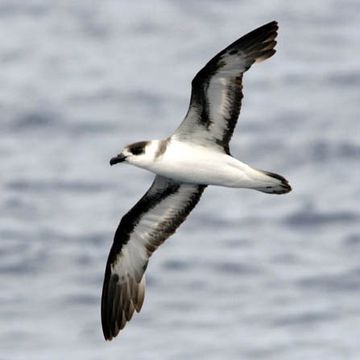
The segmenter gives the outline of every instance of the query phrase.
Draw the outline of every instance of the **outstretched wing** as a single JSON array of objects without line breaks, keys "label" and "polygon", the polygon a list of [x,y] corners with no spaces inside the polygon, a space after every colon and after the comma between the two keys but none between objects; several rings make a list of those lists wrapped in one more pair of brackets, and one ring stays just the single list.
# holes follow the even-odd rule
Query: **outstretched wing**
[{"label": "outstretched wing", "polygon": [[180,184],[162,176],[156,176],[153,183],[147,192],[133,208],[122,218],[116,231],[113,244],[108,257],[103,285],[101,306],[102,326],[105,339],[112,340],[131,318],[135,310],[139,312],[143,303],[145,282],[144,272],[147,266],[149,258],[152,254],[168,237],[174,233],[198,202],[206,186],[189,184]]},{"label": "outstretched wing", "polygon": [[214,147],[224,151],[229,154],[229,142],[232,136],[240,112],[242,96],[242,81],[243,73],[248,70],[254,62],[260,62],[272,56],[275,52],[276,39],[278,27],[277,22],[273,21],[256,29],[237,40],[219,53],[207,63],[205,67],[200,70],[192,81],[192,91],[189,109],[184,120],[172,136],[177,139]]}]

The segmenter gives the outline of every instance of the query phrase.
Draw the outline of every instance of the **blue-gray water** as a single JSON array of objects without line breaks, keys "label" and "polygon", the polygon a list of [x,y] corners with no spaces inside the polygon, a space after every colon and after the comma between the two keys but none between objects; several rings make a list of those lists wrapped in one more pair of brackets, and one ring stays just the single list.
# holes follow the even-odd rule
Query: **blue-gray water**
[{"label": "blue-gray water", "polygon": [[[358,0],[248,1],[97,1],[1,0],[0,5],[0,301],[0,359],[322,359],[360,359],[360,166],[360,61],[360,4]],[[110,343],[105,343],[101,333],[99,307],[104,267],[115,229],[120,218],[148,188],[153,175],[129,166],[109,167],[108,162],[125,144],[140,140],[165,137],[177,126],[186,112],[192,77],[215,53],[248,31],[275,18],[280,24],[277,54],[267,62],[254,66],[245,76],[245,98],[240,120],[232,142],[232,151],[235,156],[256,167],[281,173],[289,179],[294,190],[287,196],[273,196],[246,190],[209,188],[188,220],[154,255],[148,268],[146,297],[142,312],[135,315],[120,336]]]}]

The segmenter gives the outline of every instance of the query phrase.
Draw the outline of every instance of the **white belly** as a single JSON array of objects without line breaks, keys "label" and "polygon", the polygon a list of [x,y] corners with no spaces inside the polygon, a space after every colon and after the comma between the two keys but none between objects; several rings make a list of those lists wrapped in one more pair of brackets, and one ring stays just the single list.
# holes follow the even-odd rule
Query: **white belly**
[{"label": "white belly", "polygon": [[147,169],[157,174],[168,177],[180,182],[214,185],[218,185],[230,187],[252,187],[254,178],[258,172],[247,165],[224,153],[201,146],[189,144],[177,141],[171,141],[162,155],[158,156],[152,164],[147,166]]}]

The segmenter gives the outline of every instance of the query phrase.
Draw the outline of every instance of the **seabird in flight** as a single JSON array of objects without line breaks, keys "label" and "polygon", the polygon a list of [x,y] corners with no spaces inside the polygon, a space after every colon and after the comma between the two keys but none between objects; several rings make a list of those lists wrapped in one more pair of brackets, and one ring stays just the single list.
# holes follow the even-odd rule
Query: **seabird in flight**
[{"label": "seabird in flight", "polygon": [[248,188],[271,194],[285,194],[292,190],[287,180],[278,174],[253,168],[231,156],[229,145],[239,114],[243,95],[242,90],[242,75],[256,62],[260,62],[274,55],[278,27],[277,22],[273,21],[256,29],[237,40],[213,57],[193,78],[190,105],[184,120],[173,134],[164,140],[143,141],[126,146],[120,154],[110,160],[111,165],[124,162],[149,170],[155,174],[155,179],[146,193],[127,214],[123,216],[115,233],[114,239],[107,261],[103,286],[101,306],[102,328],[106,340],[113,339],[131,318],[135,310],[139,312],[143,304],[145,287],[145,272],[150,256],[183,222],[198,202],[207,185],[215,185],[238,188]]}]

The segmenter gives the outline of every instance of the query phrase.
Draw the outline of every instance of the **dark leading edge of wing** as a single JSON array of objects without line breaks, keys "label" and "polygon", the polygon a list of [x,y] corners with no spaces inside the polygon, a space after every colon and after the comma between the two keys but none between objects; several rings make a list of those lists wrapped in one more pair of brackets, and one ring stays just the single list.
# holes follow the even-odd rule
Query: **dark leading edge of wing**
[{"label": "dark leading edge of wing", "polygon": [[219,148],[229,153],[229,142],[232,136],[240,112],[242,96],[242,77],[244,72],[248,70],[253,63],[262,61],[272,56],[275,52],[276,39],[278,27],[277,22],[273,21],[256,29],[237,40],[219,53],[208,62],[205,67],[200,70],[192,81],[192,90],[189,110],[184,120],[173,136],[182,140]]},{"label": "dark leading edge of wing", "polygon": [[180,184],[160,176],[156,176],[152,186],[133,208],[123,217],[116,231],[113,244],[107,262],[103,286],[101,306],[102,326],[105,339],[112,340],[131,318],[135,310],[139,312],[143,303],[145,280],[144,273],[150,256],[169,236],[173,234],[199,201],[205,186],[188,184]]}]

